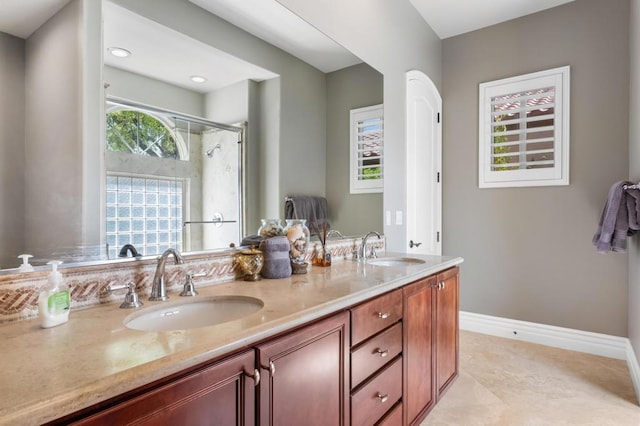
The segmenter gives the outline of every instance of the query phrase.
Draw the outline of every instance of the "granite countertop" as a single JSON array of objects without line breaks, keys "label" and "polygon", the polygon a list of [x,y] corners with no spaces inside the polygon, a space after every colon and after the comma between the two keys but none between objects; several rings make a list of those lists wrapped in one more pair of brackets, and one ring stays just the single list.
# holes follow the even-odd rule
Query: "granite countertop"
[{"label": "granite countertop", "polygon": [[[199,288],[199,297],[183,298],[172,292],[168,302],[149,302],[146,295],[140,295],[145,306],[134,310],[122,309],[115,303],[70,312],[68,323],[53,328],[41,329],[38,319],[0,325],[0,338],[3,347],[0,358],[4,367],[0,384],[0,424],[40,424],[79,410],[206,361],[215,359],[291,328],[314,320],[411,282],[461,263],[463,258],[411,255],[426,262],[402,266],[374,266],[347,260],[335,262],[328,268],[310,267],[308,274],[273,280],[264,279],[256,282],[236,281]],[[221,324],[193,329],[162,332],[146,332],[128,329],[123,324],[125,318],[153,306],[167,306],[219,295],[239,295],[257,298],[263,301],[264,307],[255,313],[240,319]],[[386,257],[395,255],[387,252]]]}]

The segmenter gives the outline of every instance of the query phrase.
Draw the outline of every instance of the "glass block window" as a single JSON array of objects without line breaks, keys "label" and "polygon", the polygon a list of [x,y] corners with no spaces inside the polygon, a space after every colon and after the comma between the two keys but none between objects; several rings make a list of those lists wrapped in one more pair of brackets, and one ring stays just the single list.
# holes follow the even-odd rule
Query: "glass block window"
[{"label": "glass block window", "polygon": [[567,185],[569,184],[569,66],[535,73],[480,84],[479,139],[479,184],[480,188],[493,187]]},{"label": "glass block window", "polygon": [[106,235],[109,258],[117,258],[121,247],[126,244],[133,244],[141,255],[158,255],[168,248],[176,248],[182,251],[182,241],[183,183],[177,180],[108,174],[106,184]]},{"label": "glass block window", "polygon": [[370,193],[383,192],[383,104],[369,107],[354,109],[350,111],[350,193]]}]

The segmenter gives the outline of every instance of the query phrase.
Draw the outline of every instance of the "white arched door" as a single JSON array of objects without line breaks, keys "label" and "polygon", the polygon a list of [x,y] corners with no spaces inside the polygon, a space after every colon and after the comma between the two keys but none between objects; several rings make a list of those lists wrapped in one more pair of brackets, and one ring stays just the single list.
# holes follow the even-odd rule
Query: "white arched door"
[{"label": "white arched door", "polygon": [[406,73],[407,124],[407,149],[406,153],[407,179],[406,249],[407,253],[441,255],[442,249],[441,225],[442,219],[442,182],[441,163],[442,144],[441,115],[442,99],[433,82],[421,71],[410,71]]}]

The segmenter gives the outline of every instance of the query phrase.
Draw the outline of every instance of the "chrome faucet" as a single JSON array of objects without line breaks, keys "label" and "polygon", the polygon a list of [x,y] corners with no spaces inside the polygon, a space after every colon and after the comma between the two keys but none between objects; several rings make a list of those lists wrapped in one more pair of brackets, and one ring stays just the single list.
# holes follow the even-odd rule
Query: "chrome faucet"
[{"label": "chrome faucet", "polygon": [[345,238],[343,234],[339,231],[334,229],[331,229],[327,234],[327,238],[328,240],[331,236],[336,235],[338,238],[343,239]]},{"label": "chrome faucet", "polygon": [[134,245],[130,244],[124,244],[119,253],[119,257],[128,257],[128,253],[130,252],[132,257],[136,258],[141,256],[138,252]]},{"label": "chrome faucet", "polygon": [[169,248],[162,253],[162,255],[158,257],[157,267],[153,281],[151,292],[149,299],[151,301],[163,301],[168,299],[164,277],[165,265],[169,255],[173,255],[176,264],[183,264],[184,262],[183,258],[179,252],[173,248]]},{"label": "chrome faucet", "polygon": [[[366,234],[362,239],[362,243],[360,249],[358,253],[358,260],[363,261],[361,262],[366,262],[367,257],[366,250],[366,244],[369,237],[373,235],[377,236],[378,239],[382,238],[381,237],[379,233],[374,231],[371,231]],[[370,257],[375,258],[376,256],[375,250],[372,246],[372,248],[370,251]]]}]

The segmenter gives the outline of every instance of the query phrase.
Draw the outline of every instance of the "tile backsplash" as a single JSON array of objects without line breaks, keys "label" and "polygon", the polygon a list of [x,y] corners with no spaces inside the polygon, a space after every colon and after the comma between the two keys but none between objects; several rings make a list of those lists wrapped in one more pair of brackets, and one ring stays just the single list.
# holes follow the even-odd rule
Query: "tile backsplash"
[{"label": "tile backsplash", "polygon": [[[106,290],[110,286],[121,286],[133,281],[141,297],[144,301],[150,292],[157,261],[153,258],[88,266],[81,266],[60,269],[65,281],[71,291],[71,310],[89,307],[104,303],[121,302],[124,297],[124,290],[110,293]],[[38,301],[39,293],[46,284],[49,270],[0,276],[0,324],[34,318],[38,315]],[[233,262],[234,254],[241,249],[231,249],[221,252],[186,254],[182,265],[175,265],[172,260],[168,260],[165,271],[168,293],[181,290],[187,274],[206,273],[205,277],[197,279],[196,286],[206,286],[236,280],[236,270]],[[333,260],[337,261],[352,257],[353,250],[361,245],[360,237],[326,241],[331,252]],[[309,262],[319,244],[312,241],[309,245],[306,256]],[[367,242],[380,250],[384,249],[384,239]]]}]

